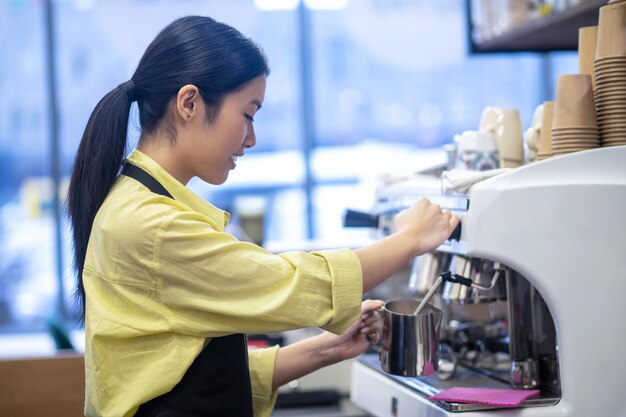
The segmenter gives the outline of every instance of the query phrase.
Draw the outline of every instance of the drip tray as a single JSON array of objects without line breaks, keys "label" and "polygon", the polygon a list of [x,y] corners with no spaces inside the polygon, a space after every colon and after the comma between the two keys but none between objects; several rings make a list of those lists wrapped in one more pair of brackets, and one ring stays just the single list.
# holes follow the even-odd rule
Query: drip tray
[{"label": "drip tray", "polygon": [[[449,380],[439,380],[436,374],[424,377],[402,377],[389,374],[382,370],[377,354],[363,354],[358,360],[370,368],[395,381],[405,387],[426,397],[429,397],[449,388],[458,387],[490,388],[509,389],[512,388],[507,384],[467,368],[459,365],[453,378]],[[470,404],[440,401],[432,402],[445,410],[451,412],[461,412],[496,409],[501,407],[497,407],[480,404]],[[528,407],[551,406],[557,404],[561,398],[549,393],[541,392],[539,397],[532,398],[523,402],[519,407]]]}]

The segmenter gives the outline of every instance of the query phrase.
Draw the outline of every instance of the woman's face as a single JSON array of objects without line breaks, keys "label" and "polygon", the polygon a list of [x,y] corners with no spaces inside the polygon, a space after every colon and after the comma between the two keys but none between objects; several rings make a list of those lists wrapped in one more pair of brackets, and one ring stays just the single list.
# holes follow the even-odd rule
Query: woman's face
[{"label": "woman's face", "polygon": [[266,84],[266,75],[261,75],[248,83],[241,89],[225,96],[218,112],[211,122],[206,121],[197,125],[190,139],[193,143],[192,151],[187,152],[188,162],[192,176],[196,176],[211,184],[221,184],[225,182],[230,171],[236,167],[237,159],[243,156],[246,149],[253,147],[256,143],[254,128],[254,116],[260,108],[264,99]]}]

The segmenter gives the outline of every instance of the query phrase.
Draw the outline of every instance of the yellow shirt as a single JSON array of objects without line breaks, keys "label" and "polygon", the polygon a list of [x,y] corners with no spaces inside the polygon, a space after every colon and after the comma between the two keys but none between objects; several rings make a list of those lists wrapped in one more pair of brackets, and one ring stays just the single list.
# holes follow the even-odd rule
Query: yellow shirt
[{"label": "yellow shirt", "polygon": [[[357,256],[348,249],[314,252],[292,252],[275,255],[251,243],[241,242],[224,230],[229,215],[199,197],[171,176],[152,159],[135,149],[128,159],[149,173],[166,188],[175,200],[153,193],[133,178],[120,175],[96,216],[89,241],[83,275],[86,298],[86,397],[85,412],[87,416],[118,417],[132,416],[144,402],[170,391],[182,378],[188,368],[211,338],[236,333],[270,333],[317,325],[338,334],[358,318],[362,293],[362,273]],[[249,358],[255,416],[266,416],[271,413],[276,395],[271,388],[277,347],[250,351]]]}]

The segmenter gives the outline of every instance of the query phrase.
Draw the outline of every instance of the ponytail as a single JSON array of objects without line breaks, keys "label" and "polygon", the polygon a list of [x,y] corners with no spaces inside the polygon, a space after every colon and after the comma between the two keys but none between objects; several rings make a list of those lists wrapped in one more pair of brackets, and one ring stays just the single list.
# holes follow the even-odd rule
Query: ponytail
[{"label": "ponytail", "polygon": [[135,98],[136,90],[132,80],[118,86],[103,97],[96,106],[89,119],[81,140],[75,159],[68,192],[67,206],[72,228],[74,248],[74,265],[78,278],[76,295],[81,308],[81,320],[84,320],[85,308],[85,292],[82,277],[88,241],[96,214],[105,199],[117,176],[125,154],[130,107]]}]

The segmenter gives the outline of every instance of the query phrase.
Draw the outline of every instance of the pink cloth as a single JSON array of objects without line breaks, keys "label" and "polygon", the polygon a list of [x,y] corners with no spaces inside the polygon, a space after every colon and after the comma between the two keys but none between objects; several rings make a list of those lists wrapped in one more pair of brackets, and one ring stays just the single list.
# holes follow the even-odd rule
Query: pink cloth
[{"label": "pink cloth", "polygon": [[440,401],[483,404],[492,406],[509,407],[518,407],[521,403],[530,398],[538,396],[540,392],[539,390],[524,390],[502,389],[476,388],[455,387],[450,389],[444,390],[433,396],[428,398],[433,401]]}]

